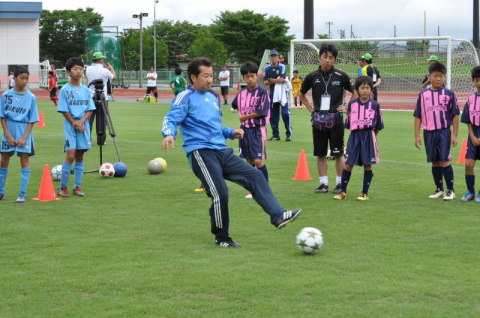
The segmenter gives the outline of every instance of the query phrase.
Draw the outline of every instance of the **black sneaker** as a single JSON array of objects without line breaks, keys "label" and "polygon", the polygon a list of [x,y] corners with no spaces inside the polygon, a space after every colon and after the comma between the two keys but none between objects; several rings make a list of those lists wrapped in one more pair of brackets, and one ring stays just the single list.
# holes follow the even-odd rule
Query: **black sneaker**
[{"label": "black sneaker", "polygon": [[328,191],[328,185],[326,185],[322,183],[318,188],[313,191],[316,193],[327,193]]},{"label": "black sneaker", "polygon": [[341,187],[341,184],[337,184],[335,188],[332,192],[334,194],[339,194],[344,191],[342,189]]},{"label": "black sneaker", "polygon": [[285,225],[289,223],[294,221],[296,217],[300,214],[301,210],[302,209],[296,209],[292,210],[284,211],[281,217],[274,222],[274,226],[279,229],[283,228]]},{"label": "black sneaker", "polygon": [[289,137],[286,137],[286,141],[291,141],[292,140],[291,136],[287,136]]},{"label": "black sneaker", "polygon": [[228,238],[227,240],[221,241],[216,240],[215,244],[221,247],[230,248],[237,248],[241,247],[241,245],[233,240],[234,239]]},{"label": "black sneaker", "polygon": [[273,136],[267,140],[271,141],[279,141],[280,139],[280,137]]}]

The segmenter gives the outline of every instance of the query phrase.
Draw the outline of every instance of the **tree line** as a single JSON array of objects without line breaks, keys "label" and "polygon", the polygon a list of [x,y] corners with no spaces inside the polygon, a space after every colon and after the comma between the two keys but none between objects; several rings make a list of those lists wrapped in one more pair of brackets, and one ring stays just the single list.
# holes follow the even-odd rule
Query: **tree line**
[{"label": "tree line", "polygon": [[[188,60],[200,56],[208,56],[217,66],[229,62],[243,63],[248,60],[259,63],[265,49],[275,49],[286,56],[289,49],[290,41],[295,37],[288,34],[289,29],[287,20],[277,16],[269,16],[248,10],[236,11],[238,12],[223,11],[218,14],[210,25],[194,24],[188,21],[177,21],[164,19],[155,21],[156,39],[154,39],[154,24],[145,27],[142,34],[143,46],[142,65],[143,69],[147,69],[154,64],[154,41],[156,41],[156,60],[157,68],[175,68],[180,61]],[[103,21],[103,16],[90,8],[73,10],[43,10],[40,19],[40,58],[51,60],[58,67],[62,67],[67,59],[73,56],[85,57],[86,28],[100,27]],[[140,31],[136,29],[127,29],[121,32],[119,40],[121,44],[122,64],[123,68],[129,70],[138,70],[140,65],[139,54]]]}]

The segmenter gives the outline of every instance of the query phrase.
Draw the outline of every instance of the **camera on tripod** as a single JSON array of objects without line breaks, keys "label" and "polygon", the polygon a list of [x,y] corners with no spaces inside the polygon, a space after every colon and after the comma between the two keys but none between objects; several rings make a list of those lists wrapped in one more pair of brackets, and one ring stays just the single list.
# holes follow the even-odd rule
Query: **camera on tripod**
[{"label": "camera on tripod", "polygon": [[[93,96],[98,96],[103,95],[103,90],[104,86],[103,81],[102,79],[96,79],[98,80],[94,80],[88,85],[89,87],[93,85],[95,90],[95,95]],[[102,97],[105,98],[105,96]]]}]

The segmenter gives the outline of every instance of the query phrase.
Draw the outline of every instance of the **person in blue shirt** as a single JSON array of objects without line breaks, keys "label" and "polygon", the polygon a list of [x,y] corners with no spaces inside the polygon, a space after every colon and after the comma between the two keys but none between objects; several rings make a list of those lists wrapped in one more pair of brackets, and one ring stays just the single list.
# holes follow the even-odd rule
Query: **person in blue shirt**
[{"label": "person in blue shirt", "polygon": [[172,101],[170,109],[163,121],[162,132],[164,138],[162,144],[163,150],[168,151],[169,147],[174,148],[178,127],[180,127],[183,140],[183,148],[194,173],[206,188],[206,193],[213,200],[210,209],[211,231],[215,238],[216,245],[223,247],[241,247],[229,235],[229,217],[227,180],[237,183],[252,193],[253,198],[264,210],[270,217],[270,221],[275,227],[280,228],[293,221],[300,213],[302,209],[297,209],[286,211],[276,199],[262,173],[232,153],[233,149],[226,146],[226,138],[233,139],[243,137],[244,131],[223,126],[221,119],[222,115],[219,98],[211,89],[213,81],[213,64],[208,58],[199,58],[190,62],[188,69],[188,74],[191,86],[181,93]]},{"label": "person in blue shirt", "polygon": [[84,64],[82,60],[78,58],[72,58],[67,61],[65,66],[67,73],[70,77],[70,81],[61,89],[59,98],[57,111],[61,113],[65,117],[64,126],[64,150],[66,153],[66,157],[65,161],[62,165],[62,171],[60,181],[60,186],[58,190],[58,195],[64,197],[69,197],[70,195],[67,188],[71,166],[75,160],[74,171],[74,181],[73,194],[83,197],[85,194],[80,187],[84,169],[84,165],[83,158],[86,151],[91,148],[89,118],[95,108],[91,93],[87,87],[81,84],[81,79],[84,73]]},{"label": "person in blue shirt", "polygon": [[5,92],[1,97],[0,106],[0,119],[3,131],[0,151],[1,155],[0,170],[0,201],[5,197],[5,184],[8,173],[8,167],[11,156],[16,152],[20,158],[21,174],[20,190],[16,202],[21,203],[26,202],[26,193],[30,177],[30,172],[29,157],[34,155],[34,141],[32,129],[34,123],[39,121],[36,98],[26,87],[29,80],[29,71],[24,67],[17,67],[14,71],[14,87]]}]

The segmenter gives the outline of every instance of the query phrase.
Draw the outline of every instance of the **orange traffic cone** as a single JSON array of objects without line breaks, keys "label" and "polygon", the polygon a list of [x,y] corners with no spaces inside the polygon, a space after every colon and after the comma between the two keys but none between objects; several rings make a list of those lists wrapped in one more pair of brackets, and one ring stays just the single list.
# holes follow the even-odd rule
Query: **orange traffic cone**
[{"label": "orange traffic cone", "polygon": [[299,160],[298,160],[296,172],[294,178],[291,178],[291,180],[312,180],[312,179],[309,172],[308,165],[306,158],[305,151],[302,149],[300,152]]},{"label": "orange traffic cone", "polygon": [[466,160],[465,155],[466,155],[467,145],[467,139],[463,139],[461,147],[460,152],[458,159],[457,164],[465,164]]},{"label": "orange traffic cone", "polygon": [[43,112],[39,112],[39,120],[37,124],[37,127],[45,127],[45,124]]},{"label": "orange traffic cone", "polygon": [[33,198],[33,200],[45,201],[60,200],[59,198],[56,198],[53,183],[51,178],[50,169],[48,164],[45,164],[42,177],[40,186],[37,198]]}]

